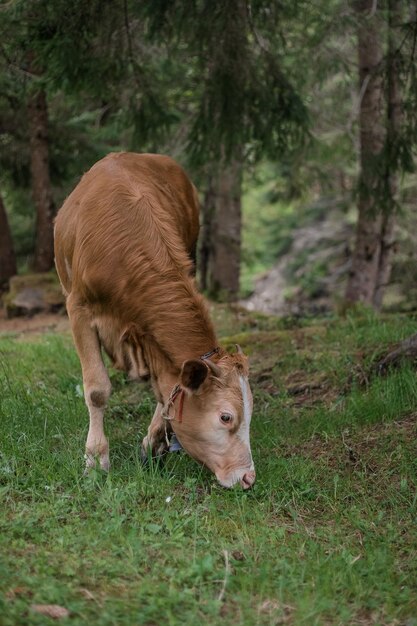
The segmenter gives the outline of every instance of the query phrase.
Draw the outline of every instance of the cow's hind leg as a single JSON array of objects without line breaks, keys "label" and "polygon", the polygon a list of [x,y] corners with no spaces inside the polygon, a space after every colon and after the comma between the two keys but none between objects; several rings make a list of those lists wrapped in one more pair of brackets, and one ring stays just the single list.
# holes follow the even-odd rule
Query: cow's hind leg
[{"label": "cow's hind leg", "polygon": [[147,462],[149,453],[154,457],[161,458],[168,450],[166,422],[163,418],[162,415],[163,404],[158,403],[146,435],[143,440],[142,444],[141,453],[142,461]]},{"label": "cow's hind leg", "polygon": [[111,385],[102,357],[99,339],[96,329],[92,325],[91,319],[88,309],[76,302],[70,295],[67,301],[67,308],[76,347],[81,362],[85,401],[88,408],[90,420],[86,446],[86,469],[94,467],[98,459],[102,469],[108,471],[110,466],[109,459],[109,445],[104,432],[104,412],[111,390]]}]

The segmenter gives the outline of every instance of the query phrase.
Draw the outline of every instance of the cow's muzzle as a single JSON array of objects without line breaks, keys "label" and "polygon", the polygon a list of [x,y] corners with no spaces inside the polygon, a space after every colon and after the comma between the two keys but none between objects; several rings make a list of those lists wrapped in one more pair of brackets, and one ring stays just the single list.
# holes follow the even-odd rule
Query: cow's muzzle
[{"label": "cow's muzzle", "polygon": [[240,483],[244,490],[248,489],[252,487],[254,483],[256,478],[256,474],[255,471],[249,471],[244,474],[240,480]]}]

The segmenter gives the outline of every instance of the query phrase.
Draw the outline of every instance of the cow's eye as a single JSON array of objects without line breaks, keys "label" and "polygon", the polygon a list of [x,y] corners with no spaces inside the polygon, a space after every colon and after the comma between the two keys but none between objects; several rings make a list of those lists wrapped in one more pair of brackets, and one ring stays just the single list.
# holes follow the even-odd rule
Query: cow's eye
[{"label": "cow's eye", "polygon": [[223,423],[230,423],[232,420],[232,416],[230,414],[224,413],[226,414],[222,414],[220,418]]}]

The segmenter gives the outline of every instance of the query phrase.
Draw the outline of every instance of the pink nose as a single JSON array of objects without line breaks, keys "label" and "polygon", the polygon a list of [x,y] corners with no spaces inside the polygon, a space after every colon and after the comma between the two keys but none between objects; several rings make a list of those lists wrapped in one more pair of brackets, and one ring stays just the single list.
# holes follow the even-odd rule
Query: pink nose
[{"label": "pink nose", "polygon": [[251,471],[244,474],[240,481],[241,486],[245,489],[249,489],[253,485],[255,481],[256,475],[255,471]]}]

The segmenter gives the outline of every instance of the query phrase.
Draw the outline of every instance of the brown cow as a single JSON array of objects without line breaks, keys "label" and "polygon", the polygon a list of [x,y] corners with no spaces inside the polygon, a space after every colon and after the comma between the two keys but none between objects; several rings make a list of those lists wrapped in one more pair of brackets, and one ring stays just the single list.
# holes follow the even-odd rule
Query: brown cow
[{"label": "brown cow", "polygon": [[109,446],[103,428],[103,415],[112,387],[101,355],[101,345],[112,359],[115,366],[128,372],[132,379],[150,375],[157,402],[157,407],[142,446],[143,453],[164,454],[171,428],[186,451],[213,471],[221,484],[227,488],[238,482],[247,489],[256,481],[250,447],[249,432],[252,409],[252,397],[248,381],[247,358],[239,351],[232,356],[217,346],[217,339],[203,299],[196,290],[190,256],[195,248],[199,228],[198,203],[195,189],[180,166],[168,157],[149,154],[119,153],[109,155],[97,163],[86,173],[60,209],[55,226],[55,246],[56,266],[67,300],[67,309],[82,368],[85,398],[90,417],[90,425],[86,445],[86,467],[95,466],[97,457],[103,469],[109,469]]}]

